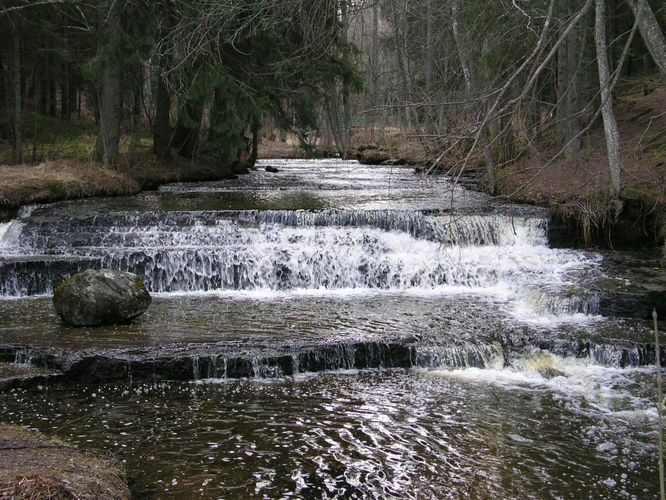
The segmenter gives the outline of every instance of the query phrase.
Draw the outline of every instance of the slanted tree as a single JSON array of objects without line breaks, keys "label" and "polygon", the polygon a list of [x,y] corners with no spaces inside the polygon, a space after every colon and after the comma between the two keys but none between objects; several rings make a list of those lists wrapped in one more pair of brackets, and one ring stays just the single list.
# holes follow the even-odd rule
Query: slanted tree
[{"label": "slanted tree", "polygon": [[611,73],[608,58],[606,31],[606,5],[605,0],[595,0],[595,37],[601,101],[601,110],[604,127],[611,181],[610,191],[612,196],[619,197],[623,191],[623,170],[620,155],[620,137],[613,109],[611,86]]},{"label": "slanted tree", "polygon": [[638,20],[640,32],[644,42],[654,61],[657,66],[662,73],[666,73],[666,39],[653,11],[650,6],[647,0],[626,0]]}]

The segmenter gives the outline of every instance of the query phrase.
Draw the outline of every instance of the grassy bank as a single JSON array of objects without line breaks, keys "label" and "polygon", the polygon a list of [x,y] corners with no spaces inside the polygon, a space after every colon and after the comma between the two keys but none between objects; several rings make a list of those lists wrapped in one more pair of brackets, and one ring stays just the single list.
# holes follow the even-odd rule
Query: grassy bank
[{"label": "grassy bank", "polygon": [[115,169],[106,168],[94,162],[89,161],[61,160],[46,161],[33,165],[0,165],[0,210],[8,213],[22,205],[97,196],[115,196],[135,194],[145,189],[154,189],[163,184],[172,182],[214,180],[230,177],[231,172],[213,165],[195,163],[187,159],[176,157],[170,161],[161,161],[149,153],[136,153],[129,162],[127,158]]},{"label": "grassy bank", "polygon": [[123,466],[118,460],[110,457],[103,457],[79,450],[67,442],[38,433],[29,431],[25,428],[12,425],[0,424],[0,498],[28,498],[32,499],[53,498],[90,498],[129,499],[130,495]]}]

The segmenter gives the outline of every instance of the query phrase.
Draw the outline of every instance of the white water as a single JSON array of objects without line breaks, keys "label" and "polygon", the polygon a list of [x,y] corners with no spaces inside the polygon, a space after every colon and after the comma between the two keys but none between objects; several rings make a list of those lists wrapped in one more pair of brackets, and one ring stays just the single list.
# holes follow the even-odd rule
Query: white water
[{"label": "white water", "polygon": [[434,370],[425,373],[438,377],[443,377],[478,384],[490,384],[506,389],[526,391],[549,391],[556,395],[562,395],[575,401],[575,411],[586,414],[602,414],[652,426],[657,416],[652,391],[647,391],[637,394],[635,390],[639,379],[654,379],[656,371],[654,367],[645,367],[623,368],[599,365],[588,359],[566,358],[544,351],[534,350],[531,354],[514,358],[509,366],[503,367],[503,360],[484,369],[474,368]]},{"label": "white water", "polygon": [[[440,212],[450,208],[448,196],[455,189],[457,199],[483,205],[483,196],[452,187],[445,178],[423,178],[406,169],[360,166],[356,163],[337,160],[317,161],[265,161],[251,176],[218,183],[170,185],[161,190],[166,194],[132,198],[131,202],[108,200],[25,208],[19,221],[0,225],[0,295],[11,297],[50,294],[61,278],[89,267],[109,267],[138,273],[152,292],[163,294],[213,294],[270,300],[275,297],[330,295],[338,297],[384,293],[431,296],[469,294],[492,297],[501,303],[516,321],[541,327],[590,323],[599,319],[599,298],[579,281],[598,267],[602,257],[594,253],[548,248],[546,214],[535,209],[506,207]],[[333,185],[338,190],[337,200],[343,207],[363,193],[405,191],[412,193],[389,210],[383,208],[383,194],[377,208],[302,208],[290,206],[301,197],[309,204],[322,189],[329,193]],[[181,210],[164,209],[173,199],[198,202],[201,190],[214,193],[218,199],[247,194],[246,204],[266,204],[264,209],[234,210]],[[284,190],[297,192],[286,208],[273,195]],[[281,169],[277,175],[261,171],[263,164],[275,164]],[[423,201],[439,210],[420,210]]]},{"label": "white water", "polygon": [[[192,471],[208,474],[212,450],[198,442],[219,444],[223,463],[238,458],[238,436],[249,441],[262,437],[272,442],[263,450],[270,464],[247,457],[230,475],[227,468],[214,480],[239,480],[236,488],[273,495],[275,481],[291,481],[296,487],[283,490],[297,496],[313,478],[323,477],[330,488],[348,484],[375,497],[466,497],[519,497],[634,494],[619,469],[646,491],[655,422],[651,391],[654,368],[619,368],[645,363],[646,348],[616,338],[623,325],[600,315],[600,299],[586,283],[598,270],[602,258],[595,253],[548,248],[546,215],[524,207],[493,207],[483,195],[470,194],[442,179],[422,179],[405,170],[363,166],[336,160],[320,162],[277,162],[279,175],[259,171],[239,180],[201,185],[175,185],[145,196],[29,208],[18,222],[0,225],[0,320],[0,336],[6,342],[36,341],[38,346],[134,347],[133,341],[153,346],[178,345],[186,355],[193,345],[191,379],[206,378],[205,383],[185,384],[185,391],[219,390],[180,401],[175,384],[146,401],[152,386],[146,383],[143,394],[113,398],[114,385],[94,389],[93,399],[109,397],[107,406],[89,405],[89,398],[51,396],[51,410],[44,412],[44,394],[34,395],[35,417],[16,418],[20,423],[52,425],[41,417],[54,417],[53,427],[68,422],[76,435],[101,431],[99,410],[122,421],[122,434],[113,429],[100,442],[124,440],[130,450],[153,446],[146,457],[162,456],[159,467],[140,468],[147,459],[136,457],[130,471],[149,474],[175,467],[167,483],[184,496],[195,491],[181,485],[200,480]],[[48,300],[31,300],[34,295],[49,293],[60,279],[85,267],[112,267],[137,272],[157,296],[148,313],[134,323],[109,329],[73,330],[58,324]],[[409,341],[409,361],[431,370],[359,370],[357,353],[379,362],[360,367],[391,367],[388,343],[402,348]],[[209,377],[228,377],[226,350],[250,360],[256,380],[219,384]],[[266,359],[276,349],[296,364],[287,372]],[[307,359],[322,361],[317,369],[336,370],[336,375],[305,376]],[[136,431],[125,426],[144,402],[147,415]],[[61,419],[77,405],[92,413],[85,426],[77,413]],[[27,407],[20,390],[12,416],[23,415]],[[569,358],[529,347],[552,341],[550,349]],[[278,436],[272,424],[280,419],[288,433]],[[450,194],[463,197],[451,216]],[[315,475],[304,473],[306,464],[317,464]],[[166,449],[162,439],[174,439],[174,448]],[[597,461],[590,477],[589,457]],[[282,377],[269,383],[260,377]]]},{"label": "white water", "polygon": [[7,223],[0,223],[0,256],[4,253],[9,253],[17,247],[18,243],[18,237],[20,233],[22,225],[17,220],[13,220]]}]

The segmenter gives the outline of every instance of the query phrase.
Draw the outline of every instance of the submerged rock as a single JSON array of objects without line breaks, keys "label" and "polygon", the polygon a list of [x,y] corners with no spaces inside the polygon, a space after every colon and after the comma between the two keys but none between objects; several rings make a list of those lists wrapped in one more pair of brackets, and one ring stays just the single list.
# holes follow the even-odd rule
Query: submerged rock
[{"label": "submerged rock", "polygon": [[145,286],[139,277],[132,273],[105,269],[99,270],[90,269],[72,276],[61,283],[55,290],[53,300],[56,311],[64,322],[74,326],[91,326],[124,323],[144,313],[150,304],[152,299]]}]

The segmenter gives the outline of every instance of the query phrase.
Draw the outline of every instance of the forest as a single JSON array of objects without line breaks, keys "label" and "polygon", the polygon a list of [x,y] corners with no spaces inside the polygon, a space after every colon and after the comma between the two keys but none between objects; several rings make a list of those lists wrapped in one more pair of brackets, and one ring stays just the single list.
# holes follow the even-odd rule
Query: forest
[{"label": "forest", "polygon": [[[627,195],[626,183],[629,176],[629,197],[659,198],[651,189],[662,180],[666,140],[663,136],[666,8],[657,0],[601,0],[527,1],[341,0],[153,1],[10,0],[1,8],[0,161],[6,164],[37,163],[62,159],[136,171],[138,164],[157,161],[158,169],[174,156],[215,167],[218,172],[238,172],[253,164],[263,148],[268,157],[278,144],[293,143],[291,154],[357,156],[370,162],[390,159],[423,164],[423,169],[478,179],[478,186],[492,194],[514,195],[556,164],[589,164],[598,185],[587,183],[571,196],[616,200]],[[643,107],[627,120],[626,138],[617,117],[636,104]],[[532,197],[543,203],[553,194],[541,193]],[[553,182],[571,181],[570,171]],[[586,147],[592,160],[580,159]]]}]

